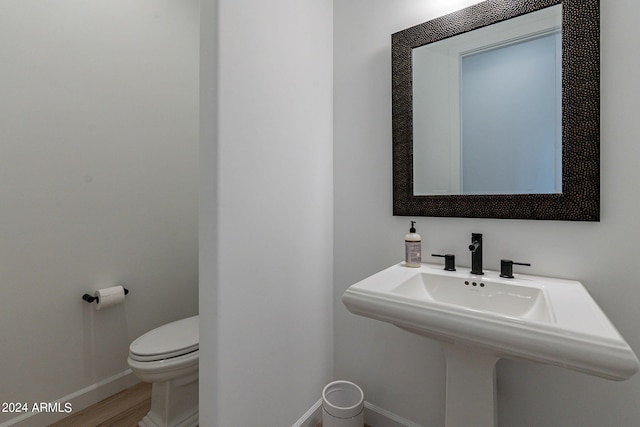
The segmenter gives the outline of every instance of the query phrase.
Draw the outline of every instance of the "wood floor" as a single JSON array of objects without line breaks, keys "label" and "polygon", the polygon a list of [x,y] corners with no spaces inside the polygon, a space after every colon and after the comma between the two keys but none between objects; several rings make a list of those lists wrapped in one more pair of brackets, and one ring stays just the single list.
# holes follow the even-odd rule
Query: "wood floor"
[{"label": "wood floor", "polygon": [[83,410],[73,414],[49,426],[50,427],[136,427],[138,423],[146,414],[149,410],[151,405],[151,384],[147,383],[139,383],[89,407]]}]

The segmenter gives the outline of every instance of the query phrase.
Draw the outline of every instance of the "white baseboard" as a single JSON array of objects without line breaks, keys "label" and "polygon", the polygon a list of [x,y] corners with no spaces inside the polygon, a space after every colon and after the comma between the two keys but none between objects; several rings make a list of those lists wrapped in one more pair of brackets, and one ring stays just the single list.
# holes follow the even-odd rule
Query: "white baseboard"
[{"label": "white baseboard", "polygon": [[[365,409],[365,423],[371,426],[380,427],[422,427],[422,426],[384,409],[365,401],[364,403]],[[322,399],[320,399],[291,427],[317,427],[320,423],[322,419]]]},{"label": "white baseboard", "polygon": [[317,427],[322,419],[322,397],[296,422],[291,427]]},{"label": "white baseboard", "polygon": [[368,425],[378,427],[422,427],[422,426],[396,414],[365,401],[365,421]]},{"label": "white baseboard", "polygon": [[[48,403],[52,406],[59,402],[58,407],[61,411],[47,412],[38,412],[30,411],[5,422],[0,423],[0,427],[40,427],[48,425],[85,408],[127,388],[135,384],[140,381],[133,374],[130,368],[124,371],[65,396]],[[64,409],[70,409],[69,413],[65,412]]]}]

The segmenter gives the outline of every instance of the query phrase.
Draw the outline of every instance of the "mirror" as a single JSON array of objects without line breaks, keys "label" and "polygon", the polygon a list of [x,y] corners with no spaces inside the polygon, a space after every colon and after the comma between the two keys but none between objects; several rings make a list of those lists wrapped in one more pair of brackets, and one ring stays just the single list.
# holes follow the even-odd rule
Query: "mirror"
[{"label": "mirror", "polygon": [[[392,35],[393,105],[393,159],[394,215],[504,218],[599,221],[599,0],[536,0],[508,2],[487,1],[399,32]],[[502,83],[491,86],[484,77],[475,90],[471,84],[481,75],[488,76],[487,70],[499,70],[503,75],[493,78]],[[506,116],[510,109],[524,112],[503,122],[494,121]],[[519,97],[518,108],[509,97],[514,93],[528,94]],[[530,102],[543,92],[545,96],[536,107]],[[530,84],[538,78],[532,75],[547,76],[534,88]],[[528,86],[516,86],[524,81]]]},{"label": "mirror", "polygon": [[561,5],[557,5],[413,49],[412,53],[413,109],[413,195],[464,194],[561,194]]}]

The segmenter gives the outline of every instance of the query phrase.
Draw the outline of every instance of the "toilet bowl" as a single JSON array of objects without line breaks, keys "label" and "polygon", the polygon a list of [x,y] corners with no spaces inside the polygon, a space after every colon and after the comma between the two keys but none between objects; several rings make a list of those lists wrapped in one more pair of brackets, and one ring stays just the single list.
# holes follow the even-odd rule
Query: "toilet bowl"
[{"label": "toilet bowl", "polygon": [[198,425],[198,371],[199,349],[199,316],[194,316],[161,326],[146,333],[132,342],[129,349],[128,363],[134,374],[142,381],[152,383],[151,409],[139,423],[139,427],[194,427]]}]

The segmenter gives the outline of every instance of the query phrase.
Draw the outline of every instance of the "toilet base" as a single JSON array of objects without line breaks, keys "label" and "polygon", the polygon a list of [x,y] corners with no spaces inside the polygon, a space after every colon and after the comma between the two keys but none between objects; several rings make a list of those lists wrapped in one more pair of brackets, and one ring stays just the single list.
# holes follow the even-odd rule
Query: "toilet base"
[{"label": "toilet base", "polygon": [[[198,412],[192,416],[178,424],[175,425],[175,427],[196,427],[199,425],[199,421]],[[139,422],[138,427],[153,427],[164,426],[161,424],[157,424],[147,415]]]},{"label": "toilet base", "polygon": [[163,382],[152,383],[152,389],[151,408],[147,415],[138,423],[139,427],[197,427],[199,422],[198,403],[198,371],[186,377],[182,377]]},{"label": "toilet base", "polygon": [[[198,412],[192,416],[178,424],[175,424],[175,427],[196,427],[199,425],[199,421]],[[138,424],[139,427],[156,427],[163,426],[163,424],[158,424],[153,421],[147,414]]]}]

